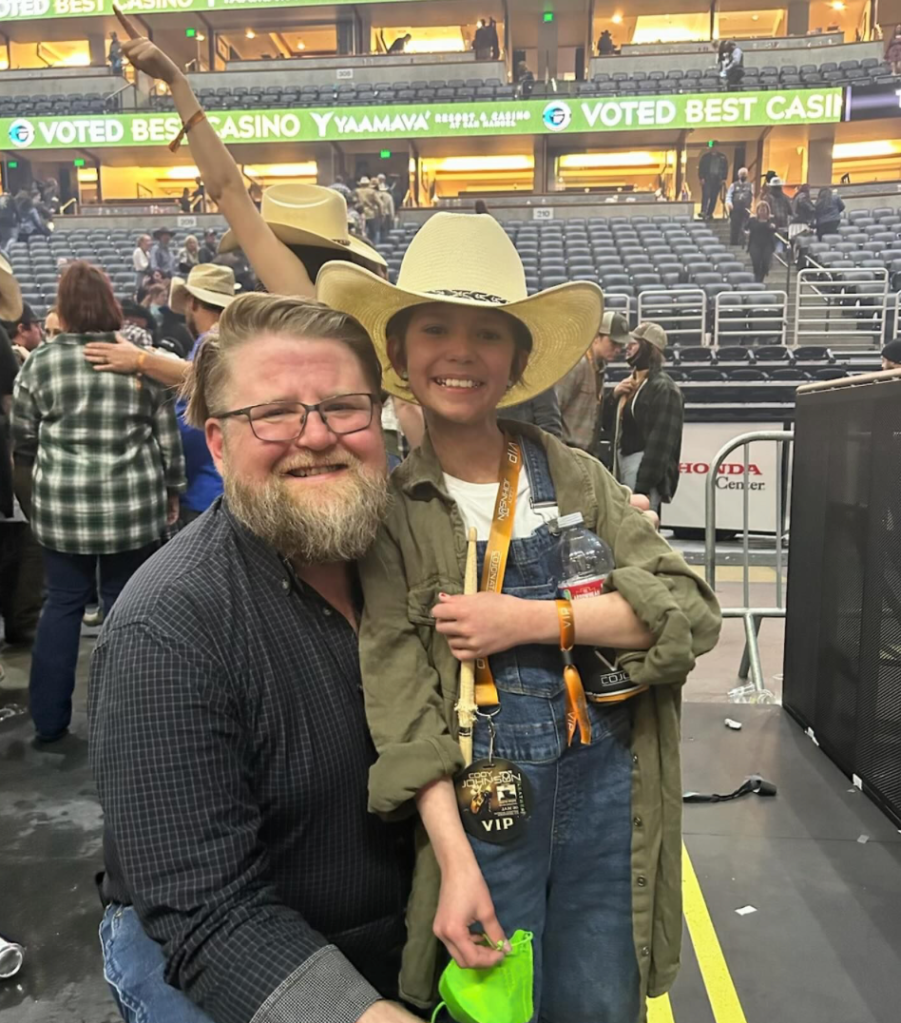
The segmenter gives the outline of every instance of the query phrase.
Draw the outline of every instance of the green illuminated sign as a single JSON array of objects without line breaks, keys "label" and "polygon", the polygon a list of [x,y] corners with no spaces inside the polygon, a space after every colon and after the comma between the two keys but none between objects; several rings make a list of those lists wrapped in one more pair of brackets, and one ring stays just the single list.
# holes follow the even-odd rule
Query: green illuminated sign
[{"label": "green illuminated sign", "polygon": [[18,162],[13,160],[9,160],[6,166],[10,169],[17,169],[18,167]]},{"label": "green illuminated sign", "polygon": [[185,31],[185,36],[188,38],[196,38],[196,28],[187,28]]},{"label": "green illuminated sign", "polygon": [[77,158],[73,160],[73,166],[77,168],[83,168],[85,165],[85,160],[82,158]]},{"label": "green illuminated sign", "polygon": [[550,23],[554,21],[554,12],[545,12],[543,15],[543,21],[546,23]]},{"label": "green illuminated sign", "polygon": [[[295,109],[208,113],[208,120],[226,143],[304,142],[404,138],[547,135],[666,129],[707,129],[724,126],[757,126],[839,122],[842,114],[842,89],[835,88],[819,90],[787,90],[753,93],[684,95],[570,100],[541,100]],[[148,146],[162,146],[175,137],[181,127],[181,118],[171,112],[88,116],[0,118],[0,150],[47,149],[86,146],[93,148]]]},{"label": "green illuminated sign", "polygon": [[[322,0],[121,0],[119,5],[126,14],[149,15],[201,11],[262,9],[275,8],[308,7],[321,5]],[[0,23],[7,21],[23,21],[47,18],[64,18],[106,15],[112,17],[112,0],[0,0]],[[353,3],[371,3],[377,0],[332,0],[333,5],[349,5]]]},{"label": "green illuminated sign", "polygon": [[384,149],[380,151],[380,159],[390,159],[392,155],[391,150]]}]

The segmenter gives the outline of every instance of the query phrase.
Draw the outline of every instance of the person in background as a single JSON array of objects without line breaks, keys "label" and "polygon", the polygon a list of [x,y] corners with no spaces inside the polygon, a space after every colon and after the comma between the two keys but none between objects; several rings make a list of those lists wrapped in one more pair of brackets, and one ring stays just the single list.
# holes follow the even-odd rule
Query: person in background
[{"label": "person in background", "polygon": [[555,387],[564,425],[564,439],[570,444],[598,457],[602,421],[605,374],[608,362],[622,355],[625,347],[631,340],[626,319],[622,314],[611,310],[604,313],[596,335],[588,351],[576,365]]},{"label": "person in background", "polygon": [[660,513],[661,504],[672,501],[678,486],[683,424],[683,399],[678,387],[664,369],[667,334],[659,324],[644,321],[632,332],[626,358],[633,373],[614,388],[613,397],[617,404],[615,411],[614,467],[617,478],[635,494],[647,496],[652,511]]},{"label": "person in background", "polygon": [[500,60],[500,50],[496,19],[490,16],[487,27],[487,38],[490,52],[489,55],[492,60]]},{"label": "person in background", "polygon": [[206,190],[200,175],[195,178],[195,189],[191,196],[191,209],[203,213],[207,213],[206,200]]},{"label": "person in background", "polygon": [[44,334],[41,322],[35,315],[30,305],[23,302],[21,314],[13,320],[0,320],[0,322],[6,333],[20,364],[24,363],[28,356],[44,341]]},{"label": "person in background", "polygon": [[149,253],[149,267],[151,272],[159,273],[162,279],[169,280],[174,275],[177,269],[176,257],[169,247],[173,234],[172,230],[167,227],[156,228],[152,235],[155,241]]},{"label": "person in background", "polygon": [[380,174],[377,180],[377,188],[376,197],[380,210],[380,236],[382,242],[386,241],[390,232],[395,226],[396,213],[394,200],[385,176]]},{"label": "person in background", "polygon": [[882,370],[894,370],[901,369],[901,339],[895,339],[887,344],[881,352]]},{"label": "person in background", "polygon": [[817,198],[815,208],[817,237],[819,241],[827,234],[837,233],[841,220],[841,215],[845,208],[844,202],[833,189],[826,187],[820,189]]},{"label": "person in background", "polygon": [[800,266],[801,256],[801,243],[797,239],[811,232],[816,220],[816,210],[811,196],[809,184],[805,183],[800,185],[792,201],[792,217],[788,236],[793,248],[793,257]]},{"label": "person in background", "polygon": [[180,274],[187,275],[199,262],[199,246],[198,239],[193,235],[186,235],[183,247],[179,251],[177,256],[178,268]]},{"label": "person in background", "polygon": [[59,321],[58,313],[54,305],[48,311],[45,317],[44,324],[44,334],[46,339],[54,339],[62,330]]},{"label": "person in background", "polygon": [[724,40],[720,42],[718,53],[718,62],[719,76],[726,81],[728,90],[733,91],[738,89],[744,76],[743,57],[743,50],[732,40]]},{"label": "person in background", "polygon": [[757,204],[756,215],[749,220],[749,230],[748,251],[751,259],[755,280],[760,283],[764,282],[770,270],[773,256],[776,249],[776,225],[772,219],[769,204],[763,201]]},{"label": "person in background", "polygon": [[529,68],[525,60],[521,60],[517,66],[516,71],[516,80],[518,84],[519,95],[523,98],[529,99],[534,91],[535,83],[535,77],[533,73]]},{"label": "person in background", "polygon": [[117,33],[113,31],[110,36],[110,42],[108,52],[108,61],[112,75],[122,75],[123,65],[123,54],[121,45],[119,41]]},{"label": "person in background", "polygon": [[21,191],[16,198],[19,218],[18,231],[18,240],[27,239],[35,235],[49,237],[52,232],[36,207],[33,198],[26,191]]},{"label": "person in background", "polygon": [[610,30],[604,29],[598,41],[597,48],[599,56],[609,56],[616,54],[616,49]]},{"label": "person in background", "polygon": [[203,238],[203,242],[199,249],[198,256],[198,263],[213,263],[218,253],[218,244],[216,231],[212,228],[208,228],[204,230]]},{"label": "person in background", "polygon": [[699,178],[702,184],[701,219],[708,220],[713,219],[723,186],[728,174],[728,160],[724,153],[718,148],[718,144],[714,141],[712,145],[706,149],[699,162]]},{"label": "person in background", "polygon": [[31,711],[38,743],[53,743],[65,737],[70,723],[82,616],[93,595],[98,568],[105,616],[133,572],[156,548],[164,527],[178,518],[178,495],[185,487],[183,454],[173,407],[164,389],[146,378],[138,388],[133,380],[112,374],[95,374],[83,355],[86,344],[98,340],[112,341],[122,325],[122,311],[103,272],[85,262],[77,260],[68,267],[58,285],[57,309],[64,332],[34,352],[19,371],[14,390],[11,425],[15,464],[33,468],[32,528],[43,550],[48,595],[34,644],[29,689]]},{"label": "person in background", "polygon": [[397,397],[393,397],[385,393],[383,397],[381,422],[384,435],[389,472],[393,471],[409,453],[421,444],[425,427],[421,406]]},{"label": "person in background", "polygon": [[412,40],[412,35],[408,33],[403,36],[396,38],[392,43],[387,52],[390,55],[397,55],[405,53],[408,45]]},{"label": "person in background", "polygon": [[478,215],[490,215],[490,212],[485,201],[481,199],[476,199],[474,206],[474,212]]},{"label": "person in background", "polygon": [[726,194],[725,204],[730,220],[730,245],[737,246],[742,243],[743,234],[750,216],[753,205],[754,192],[747,168],[743,167],[739,169],[737,179],[729,187]]},{"label": "person in background", "polygon": [[18,229],[20,220],[17,203],[13,196],[5,192],[0,192],[0,255],[5,255],[8,251],[10,245],[18,240]]},{"label": "person in background", "polygon": [[491,48],[488,39],[488,31],[486,23],[484,19],[479,19],[472,43],[472,48],[475,53],[475,59],[478,61],[488,61],[491,57]]},{"label": "person in background", "polygon": [[504,418],[520,422],[532,424],[559,439],[564,439],[564,427],[559,404],[555,389],[551,387],[532,398],[517,405],[505,407]]},{"label": "person in background", "polygon": [[382,212],[377,193],[369,177],[364,175],[360,178],[356,192],[357,202],[363,207],[367,236],[373,245],[378,245],[381,239],[381,232]]},{"label": "person in background", "polygon": [[142,288],[145,279],[150,272],[150,252],[152,240],[149,234],[143,234],[138,237],[135,249],[132,254],[133,267],[136,275],[135,286],[136,291]]},{"label": "person in background", "polygon": [[781,238],[787,237],[792,215],[791,201],[784,192],[782,179],[777,176],[769,181],[765,200],[769,206],[772,218],[777,232],[776,243],[776,252],[784,251],[785,245]]},{"label": "person in background", "polygon": [[185,187],[179,199],[179,206],[183,214],[191,214],[191,197],[189,188]]}]

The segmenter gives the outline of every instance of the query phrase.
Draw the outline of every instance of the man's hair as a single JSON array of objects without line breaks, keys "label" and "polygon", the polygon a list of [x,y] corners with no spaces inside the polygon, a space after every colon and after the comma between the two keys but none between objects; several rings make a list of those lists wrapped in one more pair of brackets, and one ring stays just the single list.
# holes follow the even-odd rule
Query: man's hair
[{"label": "man's hair", "polygon": [[0,326],[1,324],[12,341],[17,334],[20,326],[27,330],[33,326],[37,320],[31,307],[28,303],[23,302],[21,315],[15,320],[0,320]]},{"label": "man's hair", "polygon": [[56,305],[60,319],[67,332],[78,333],[111,332],[121,329],[123,319],[121,307],[115,296],[108,278],[101,270],[79,259],[68,266],[59,281]]},{"label": "man's hair", "polygon": [[364,328],[351,316],[333,310],[317,301],[254,293],[241,296],[227,307],[220,318],[217,331],[208,335],[197,352],[183,390],[188,400],[186,419],[192,425],[201,429],[215,411],[221,411],[224,394],[229,375],[228,357],[238,348],[266,334],[295,339],[330,340],[345,344],[355,355],[363,370],[374,396],[378,396],[381,389],[381,366],[370,339]]}]

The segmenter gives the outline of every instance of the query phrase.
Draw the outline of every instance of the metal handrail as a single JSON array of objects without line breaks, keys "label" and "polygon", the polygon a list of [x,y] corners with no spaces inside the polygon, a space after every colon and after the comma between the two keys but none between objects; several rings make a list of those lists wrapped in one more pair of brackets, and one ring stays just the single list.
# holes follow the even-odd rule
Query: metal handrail
[{"label": "metal handrail", "polygon": [[76,213],[77,215],[78,199],[74,197],[68,201],[60,206],[60,215],[65,214],[68,208],[74,204],[76,207]]},{"label": "metal handrail", "polygon": [[[873,275],[873,281],[858,282],[850,275],[859,274],[862,269],[857,267],[820,267],[816,269],[806,268],[798,273],[795,301],[795,316],[793,346],[798,346],[802,337],[821,339],[822,333],[851,335],[870,334],[876,342],[883,337],[887,320],[889,275],[885,268],[867,268],[865,272]],[[855,322],[853,328],[843,328],[841,319],[836,320],[833,314],[840,307],[835,300],[848,296],[844,289],[837,292],[821,290],[811,278],[812,274],[830,274],[830,282],[818,282],[830,288],[842,288],[843,284],[877,284],[880,289],[866,292],[869,297],[881,298],[881,303],[871,307],[874,317],[878,322],[878,329],[860,330]],[[812,297],[811,292],[818,298],[823,300],[822,306],[803,305],[804,297]],[[814,329],[803,330],[804,325]],[[812,315],[824,311],[822,316]]]},{"label": "metal handrail", "polygon": [[[667,332],[668,337],[673,341],[679,341],[681,335],[699,333],[702,344],[706,344],[707,312],[708,299],[706,294],[701,288],[686,285],[675,288],[643,291],[637,298],[637,314],[639,322],[645,320],[644,311],[646,303],[655,299],[663,299],[671,304],[674,298],[680,298],[697,304],[697,312],[671,314],[655,312],[655,319]],[[670,320],[697,322],[697,327],[675,328],[668,326]],[[665,309],[666,305],[662,304],[656,308]]]},{"label": "metal handrail", "polygon": [[[705,484],[705,567],[708,584],[715,590],[716,584],[716,484],[720,466],[737,447],[744,447],[743,528],[743,606],[723,609],[723,617],[742,618],[745,624],[746,644],[739,676],[745,679],[750,672],[753,690],[760,700],[772,699],[772,695],[764,686],[758,639],[760,624],[764,617],[785,617],[782,571],[783,567],[783,537],[784,513],[782,476],[784,457],[784,444],[795,439],[792,431],[757,431],[738,436],[721,448],[710,465]],[[777,443],[777,461],[775,481],[776,520],[775,541],[776,583],[776,607],[756,608],[751,605],[750,594],[749,501],[749,444],[759,441],[772,441]]]},{"label": "metal handrail", "polygon": [[[788,308],[788,292],[780,290],[756,291],[737,290],[718,294],[715,299],[714,308],[713,342],[715,347],[719,346],[721,336],[726,338],[743,336],[747,333],[744,329],[738,330],[721,330],[721,322],[729,322],[729,317],[721,316],[721,310],[725,308],[734,309],[749,309],[761,295],[771,295],[781,300],[781,314],[774,311],[771,315],[756,315],[754,320],[773,324],[772,332],[780,335],[781,339],[778,343],[785,346],[787,338]],[[729,304],[727,300],[735,296],[748,296],[748,301],[736,306]],[[780,308],[775,305],[774,310]]]}]

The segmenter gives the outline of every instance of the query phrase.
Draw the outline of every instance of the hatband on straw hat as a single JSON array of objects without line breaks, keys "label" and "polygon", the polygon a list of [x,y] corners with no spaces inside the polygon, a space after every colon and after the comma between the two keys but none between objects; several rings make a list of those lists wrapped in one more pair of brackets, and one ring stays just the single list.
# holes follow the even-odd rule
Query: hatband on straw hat
[{"label": "hatband on straw hat", "polygon": [[[288,183],[269,186],[262,194],[261,213],[266,223],[283,243],[290,246],[307,246],[333,249],[344,253],[368,267],[387,267],[386,262],[376,249],[349,233],[346,200],[337,190],[319,186]],[[222,238],[219,248],[220,254],[240,247],[235,232],[229,229]]]},{"label": "hatband on straw hat", "polygon": [[327,262],[317,278],[317,297],[331,307],[354,316],[370,334],[383,368],[383,386],[389,393],[409,401],[417,401],[404,380],[395,372],[388,355],[387,326],[392,317],[405,309],[436,302],[503,311],[523,323],[532,335],[533,347],[522,379],[512,386],[500,403],[500,407],[518,404],[542,393],[567,374],[587,350],[596,333],[603,311],[603,297],[599,286],[586,282],[572,282],[529,296],[523,266],[514,245],[495,218],[443,212],[432,215],[414,237],[403,260],[396,287],[362,268],[346,262]]},{"label": "hatband on straw hat", "polygon": [[192,267],[186,280],[179,277],[173,277],[170,290],[169,307],[177,314],[184,315],[189,294],[205,303],[223,308],[227,307],[235,298],[236,285],[234,271],[229,267],[211,263],[196,265]]},{"label": "hatband on straw hat", "polygon": [[11,266],[4,256],[0,255],[0,319],[8,321],[17,321],[22,314],[23,310],[22,293]]}]

